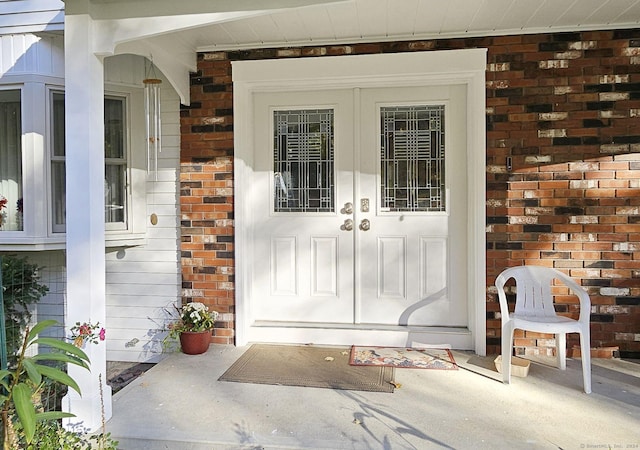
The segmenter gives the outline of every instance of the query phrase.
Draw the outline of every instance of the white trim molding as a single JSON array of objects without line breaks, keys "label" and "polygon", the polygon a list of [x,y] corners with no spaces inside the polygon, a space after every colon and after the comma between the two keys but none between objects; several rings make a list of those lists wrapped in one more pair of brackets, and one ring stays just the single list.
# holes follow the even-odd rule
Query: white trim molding
[{"label": "white trim molding", "polygon": [[486,354],[485,255],[485,169],[486,151],[485,128],[485,86],[486,48],[426,52],[342,56],[233,62],[235,144],[236,252],[236,345],[243,345],[252,341],[272,341],[279,336],[284,339],[313,335],[314,343],[336,344],[335,339],[337,335],[354,342],[372,331],[378,336],[385,335],[389,345],[410,341],[417,331],[404,327],[380,327],[364,329],[359,326],[327,332],[331,327],[316,323],[316,329],[294,324],[257,323],[252,319],[250,302],[252,273],[247,254],[250,249],[252,213],[246,202],[240,201],[249,194],[253,167],[253,96],[257,93],[355,88],[453,85],[465,85],[467,92],[467,132],[468,222],[467,226],[468,252],[467,270],[468,276],[468,328],[439,330],[420,330],[418,334],[422,342],[441,339],[444,334],[452,338],[454,347],[474,350],[479,355]]}]

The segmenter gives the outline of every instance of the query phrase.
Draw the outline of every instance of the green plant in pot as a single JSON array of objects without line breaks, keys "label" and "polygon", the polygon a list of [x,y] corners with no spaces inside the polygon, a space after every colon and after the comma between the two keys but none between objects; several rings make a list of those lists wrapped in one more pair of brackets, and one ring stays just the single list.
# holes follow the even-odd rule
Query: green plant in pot
[{"label": "green plant in pot", "polygon": [[211,339],[211,334],[218,312],[211,310],[205,305],[199,302],[188,302],[181,307],[176,309],[179,317],[168,326],[169,331],[167,339],[172,340],[178,339],[183,353],[190,354],[200,354],[206,352],[209,346]]}]

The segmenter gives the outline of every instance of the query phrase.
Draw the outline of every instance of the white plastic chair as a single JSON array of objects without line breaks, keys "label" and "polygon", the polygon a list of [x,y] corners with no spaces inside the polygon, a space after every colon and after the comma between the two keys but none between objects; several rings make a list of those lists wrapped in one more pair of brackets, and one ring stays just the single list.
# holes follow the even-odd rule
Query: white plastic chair
[{"label": "white plastic chair", "polygon": [[[590,332],[590,299],[586,291],[568,276],[560,271],[547,267],[526,265],[506,269],[496,279],[495,284],[497,288],[502,318],[502,337],[501,346],[503,382],[510,383],[512,349],[514,330],[519,329],[543,333],[555,333],[556,343],[557,367],[561,370],[566,370],[566,333],[580,333],[580,341],[584,390],[587,394],[591,393]],[[580,312],[578,321],[555,313],[551,288],[554,279],[561,281],[579,298]],[[509,313],[504,287],[509,278],[514,278],[516,283],[516,303],[514,313]]]}]

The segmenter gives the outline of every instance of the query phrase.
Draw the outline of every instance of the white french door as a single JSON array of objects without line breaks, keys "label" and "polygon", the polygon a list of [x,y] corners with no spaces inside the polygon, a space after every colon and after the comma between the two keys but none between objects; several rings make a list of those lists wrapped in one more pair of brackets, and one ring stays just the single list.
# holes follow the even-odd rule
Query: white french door
[{"label": "white french door", "polygon": [[[356,322],[366,324],[412,325],[423,326],[466,326],[468,322],[466,288],[466,208],[466,134],[465,129],[466,103],[464,86],[448,86],[363,89],[361,95],[360,153],[355,188],[360,207],[357,220],[359,225],[356,235]],[[369,211],[363,211],[362,201],[370,204]]]},{"label": "white french door", "polygon": [[381,325],[444,326],[467,326],[466,218],[466,93],[464,85],[426,87],[358,88],[254,94],[253,127],[254,171],[249,196],[252,218],[252,269],[250,308],[253,321],[370,326]]},{"label": "white french door", "polygon": [[343,226],[349,215],[344,213],[343,206],[353,198],[353,127],[343,121],[353,117],[352,90],[334,90],[305,93],[279,93],[257,94],[255,98],[254,121],[255,168],[252,187],[253,241],[253,273],[251,307],[254,320],[265,321],[354,323],[353,275],[354,257],[354,233]]}]

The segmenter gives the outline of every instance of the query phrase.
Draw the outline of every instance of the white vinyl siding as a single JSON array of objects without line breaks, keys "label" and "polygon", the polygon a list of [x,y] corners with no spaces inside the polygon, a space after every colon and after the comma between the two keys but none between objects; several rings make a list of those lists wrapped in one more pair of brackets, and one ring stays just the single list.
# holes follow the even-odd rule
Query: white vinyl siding
[{"label": "white vinyl siding", "polygon": [[[107,331],[107,359],[140,362],[158,361],[161,356],[165,312],[180,300],[180,282],[178,192],[180,134],[180,99],[167,80],[163,80],[162,91],[163,148],[159,160],[158,181],[146,174],[146,148],[144,139],[143,98],[144,58],[130,54],[105,58],[105,96],[126,96],[131,121],[127,137],[130,148],[128,153],[131,175],[128,186],[136,205],[129,210],[128,229],[106,232],[106,299],[107,313],[104,325]],[[51,318],[64,322],[66,281],[64,232],[52,233],[52,223],[44,218],[52,216],[50,198],[52,187],[50,160],[41,156],[50,154],[52,126],[50,109],[54,93],[64,95],[63,36],[49,36],[41,38],[31,35],[0,36],[0,85],[22,89],[23,95],[23,134],[30,130],[24,145],[25,176],[30,182],[25,184],[25,197],[40,199],[30,216],[34,219],[19,236],[8,237],[0,235],[0,251],[23,254],[46,267],[42,279],[50,288],[49,294],[38,304],[36,321]],[[63,336],[63,328],[52,330],[55,336]],[[158,224],[152,225],[150,215],[156,214]],[[86,317],[87,322],[96,318]],[[36,135],[45,139],[35,139]]]},{"label": "white vinyl siding", "polygon": [[64,235],[52,235],[48,218],[50,214],[48,193],[50,189],[48,160],[42,156],[48,155],[50,143],[41,137],[48,136],[49,130],[49,96],[52,89],[61,89],[64,84],[64,53],[62,36],[50,35],[41,37],[30,34],[0,36],[0,84],[3,89],[20,88],[22,95],[22,140],[23,200],[22,229],[4,233],[0,240],[0,249],[9,251],[30,250],[61,249],[64,245]]},{"label": "white vinyl siding", "polygon": [[37,36],[29,34],[21,35],[0,35],[0,77],[11,75],[34,75],[56,77],[62,78],[64,74],[64,53],[62,36]]},{"label": "white vinyl siding", "polygon": [[31,252],[27,255],[30,262],[40,267],[39,274],[41,282],[47,286],[49,290],[45,296],[34,306],[34,316],[32,320],[35,323],[39,321],[50,319],[56,320],[60,324],[46,330],[46,335],[57,338],[61,338],[65,335],[63,326],[65,315],[65,309],[64,302],[66,290],[66,280],[65,257],[64,251],[58,250],[52,251]]},{"label": "white vinyl siding", "polygon": [[[106,256],[107,350],[107,359],[116,361],[155,362],[161,358],[162,340],[166,314],[180,299],[179,221],[178,210],[179,147],[180,137],[179,117],[180,103],[178,95],[165,79],[162,84],[162,131],[163,147],[159,157],[158,181],[152,176],[146,177],[146,209],[143,216],[145,231],[144,244],[130,247],[108,248]],[[105,69],[106,81],[112,85],[142,81],[138,70],[140,59],[134,56],[123,55],[107,59]],[[153,225],[149,219],[152,214],[157,215],[157,224]]]},{"label": "white vinyl siding", "polygon": [[63,30],[64,24],[64,4],[62,0],[13,0],[13,1],[0,1],[0,34],[30,33],[47,31],[50,32]]}]

